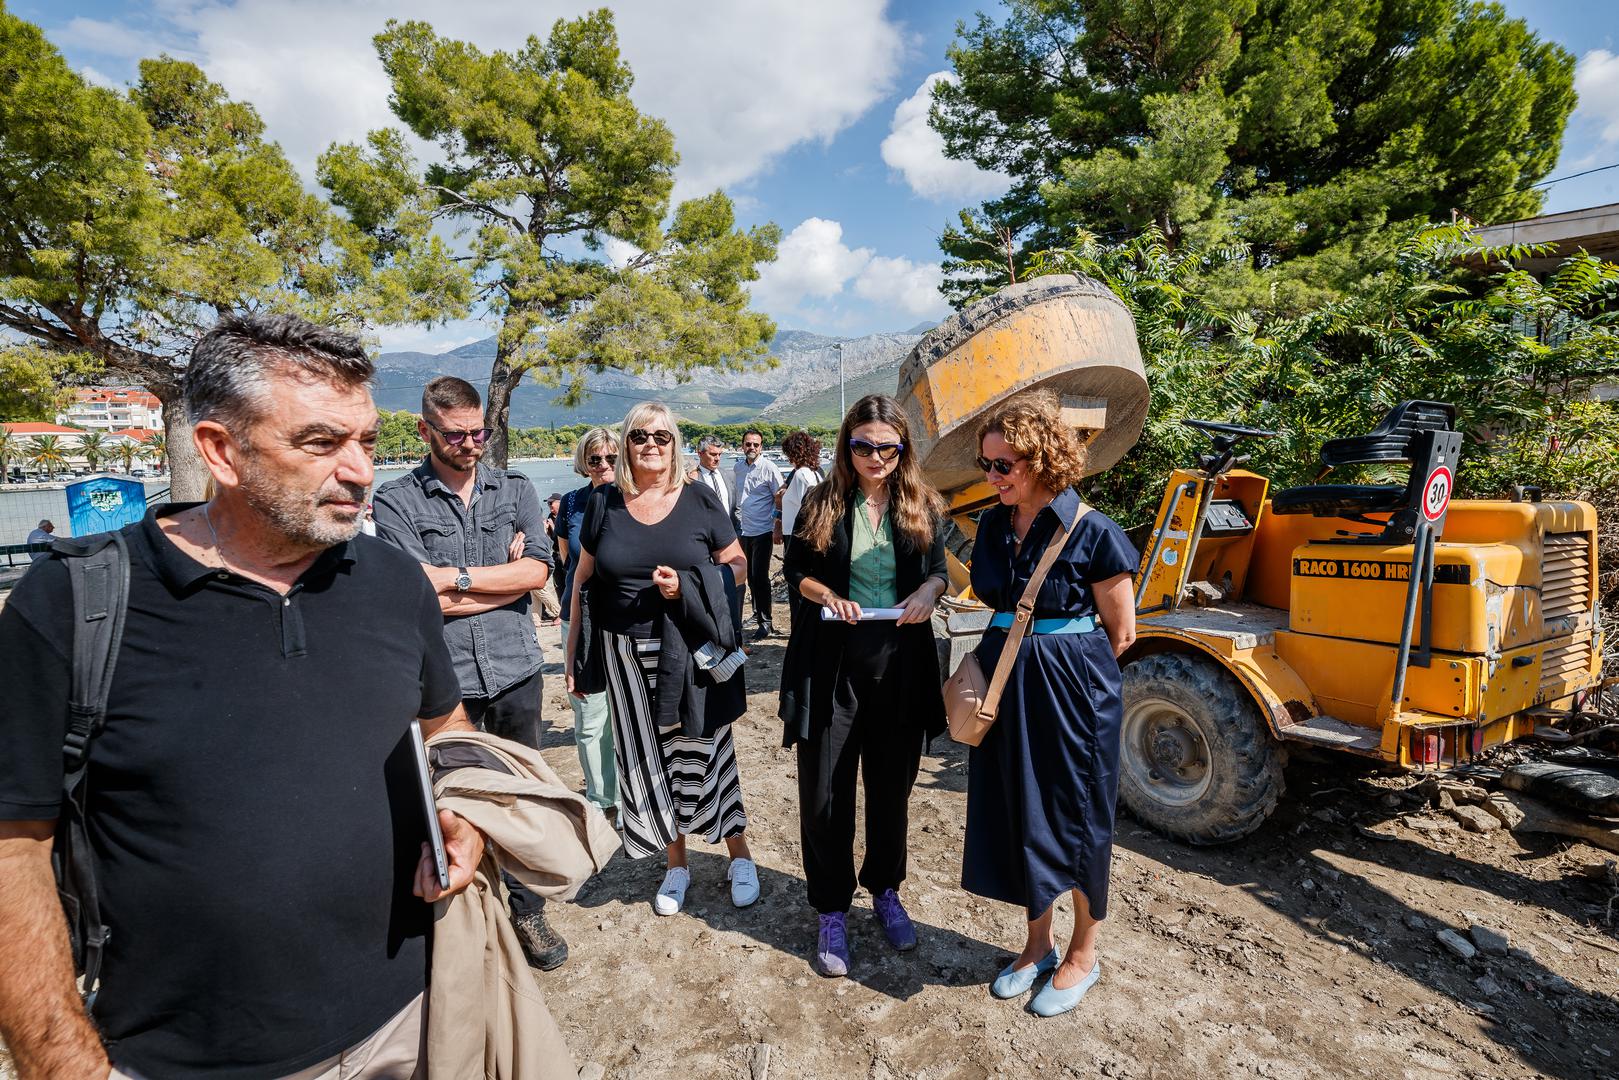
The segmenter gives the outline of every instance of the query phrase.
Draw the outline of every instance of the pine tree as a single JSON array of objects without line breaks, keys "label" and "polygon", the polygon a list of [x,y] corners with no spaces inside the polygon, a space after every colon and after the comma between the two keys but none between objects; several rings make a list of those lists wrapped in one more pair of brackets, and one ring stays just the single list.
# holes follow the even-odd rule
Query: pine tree
[{"label": "pine tree", "polygon": [[[609,367],[686,373],[705,367],[736,368],[763,360],[775,327],[767,317],[750,310],[746,283],[757,278],[759,265],[773,260],[780,233],[775,225],[739,230],[730,199],[719,191],[669,209],[677,156],[667,125],[640,112],[629,97],[633,74],[620,57],[612,14],[603,9],[575,20],[558,20],[546,41],[531,36],[518,52],[484,52],[466,43],[438,37],[428,23],[389,23],[375,44],[391,81],[394,113],[421,138],[436,142],[444,159],[413,181],[413,166],[398,135],[373,134],[368,147],[336,146],[322,160],[322,178],[362,227],[383,232],[392,225],[394,200],[423,191],[436,202],[433,214],[472,230],[471,267],[484,313],[501,322],[486,403],[490,461],[505,464],[511,392],[529,370],[576,401],[584,392],[584,372]],[[629,253],[617,264],[605,254],[613,242]]]},{"label": "pine tree", "polygon": [[[1025,235],[1024,251],[1066,245],[1077,227],[1118,243],[1152,226],[1168,245],[1247,243],[1255,258],[1226,272],[1224,296],[1233,305],[1299,310],[1337,295],[1369,269],[1390,266],[1404,226],[1464,214],[1484,223],[1532,215],[1543,197],[1533,188],[1557,161],[1565,121],[1574,106],[1573,57],[1491,3],[1434,0],[1007,0],[1007,18],[960,25],[950,56],[960,81],[937,83],[932,119],[950,155],[1011,176],[1014,188],[978,211],[981,227]],[[961,266],[948,290],[960,301],[1005,281],[981,267]],[[960,264],[981,257],[982,243],[968,230],[946,233],[945,253]]]}]

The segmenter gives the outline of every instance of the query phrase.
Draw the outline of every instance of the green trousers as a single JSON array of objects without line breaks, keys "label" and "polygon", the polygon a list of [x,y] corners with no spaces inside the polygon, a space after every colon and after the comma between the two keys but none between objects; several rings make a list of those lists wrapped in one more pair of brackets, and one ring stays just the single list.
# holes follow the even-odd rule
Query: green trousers
[{"label": "green trousers", "polygon": [[[585,784],[585,797],[603,811],[618,804],[618,781],[608,695],[604,691],[588,695],[582,700],[569,693],[568,698],[575,717],[575,740]],[[569,623],[565,620],[561,623],[562,639],[565,644],[569,637]]]}]

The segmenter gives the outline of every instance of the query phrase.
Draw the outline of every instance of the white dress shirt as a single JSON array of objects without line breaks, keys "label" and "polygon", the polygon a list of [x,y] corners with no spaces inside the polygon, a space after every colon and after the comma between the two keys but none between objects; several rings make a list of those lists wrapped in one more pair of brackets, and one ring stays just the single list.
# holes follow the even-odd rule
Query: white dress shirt
[{"label": "white dress shirt", "polygon": [[699,464],[698,469],[698,476],[700,481],[711,488],[716,494],[726,512],[731,513],[734,500],[730,489],[731,485],[729,479],[721,474],[718,469],[709,469]]}]

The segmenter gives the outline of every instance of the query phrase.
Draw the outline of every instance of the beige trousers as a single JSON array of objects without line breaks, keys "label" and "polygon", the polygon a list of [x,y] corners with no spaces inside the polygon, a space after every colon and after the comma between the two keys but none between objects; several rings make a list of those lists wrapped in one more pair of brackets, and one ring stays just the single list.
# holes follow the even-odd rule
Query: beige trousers
[{"label": "beige trousers", "polygon": [[531,590],[531,613],[537,621],[542,618],[546,620],[553,620],[563,615],[559,597],[554,582],[548,580],[545,586],[538,590]]},{"label": "beige trousers", "polygon": [[[423,993],[363,1041],[338,1055],[289,1076],[283,1080],[426,1080],[426,997]],[[122,1071],[115,1065],[108,1080],[148,1080],[141,1074]]]}]

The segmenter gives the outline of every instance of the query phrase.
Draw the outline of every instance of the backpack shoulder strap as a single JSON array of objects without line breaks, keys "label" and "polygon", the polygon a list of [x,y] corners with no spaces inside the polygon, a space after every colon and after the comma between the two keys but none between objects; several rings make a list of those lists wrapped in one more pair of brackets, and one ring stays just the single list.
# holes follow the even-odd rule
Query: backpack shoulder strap
[{"label": "backpack shoulder strap", "polygon": [[86,777],[90,747],[105,720],[111,683],[121,644],[128,599],[130,562],[126,539],[120,530],[84,538],[64,539],[53,542],[55,556],[61,558],[69,574],[73,611],[73,631],[68,719],[64,740],[63,798],[52,863],[67,918],[76,966],[82,972],[87,1011],[94,1006],[100,963],[110,930],[101,919],[98,888],[86,823]]},{"label": "backpack shoulder strap", "polygon": [[102,726],[122,635],[127,606],[130,566],[126,540],[120,531],[114,531],[82,539],[54,541],[53,548],[68,569],[73,605],[72,665],[68,725],[63,748],[68,773],[83,767],[90,743]]}]

